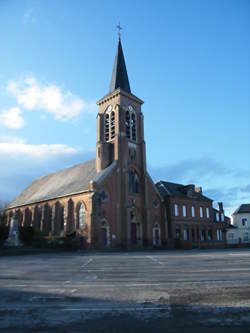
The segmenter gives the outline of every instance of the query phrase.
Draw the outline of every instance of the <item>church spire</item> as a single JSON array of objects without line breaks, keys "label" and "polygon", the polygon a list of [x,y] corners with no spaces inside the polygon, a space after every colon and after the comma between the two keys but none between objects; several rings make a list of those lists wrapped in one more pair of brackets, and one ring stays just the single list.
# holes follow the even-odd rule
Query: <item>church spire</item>
[{"label": "church spire", "polygon": [[127,73],[126,66],[123,53],[120,37],[120,33],[119,36],[117,51],[114,64],[112,76],[110,86],[110,93],[114,91],[119,88],[124,91],[128,93],[131,93],[130,86]]}]

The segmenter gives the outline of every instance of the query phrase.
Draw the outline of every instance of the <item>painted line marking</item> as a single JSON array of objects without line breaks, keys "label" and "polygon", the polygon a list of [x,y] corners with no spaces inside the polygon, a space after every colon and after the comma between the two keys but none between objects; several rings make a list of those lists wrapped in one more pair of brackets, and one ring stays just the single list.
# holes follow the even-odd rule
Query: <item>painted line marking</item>
[{"label": "painted line marking", "polygon": [[70,282],[70,280],[68,280],[64,282],[63,285],[71,283]]},{"label": "painted line marking", "polygon": [[130,307],[122,307],[98,308],[73,308],[59,309],[59,311],[98,311],[140,311],[157,310],[170,310],[171,307],[170,306],[166,306],[162,307],[163,306],[153,307],[136,307],[132,306]]},{"label": "painted line marking", "polygon": [[147,256],[147,258],[151,259],[152,261],[158,263],[160,265],[164,265],[164,263],[163,263],[156,258],[151,256]]},{"label": "painted line marking", "polygon": [[93,261],[93,258],[90,258],[87,262],[82,265],[81,268],[82,268],[86,267],[89,263]]}]

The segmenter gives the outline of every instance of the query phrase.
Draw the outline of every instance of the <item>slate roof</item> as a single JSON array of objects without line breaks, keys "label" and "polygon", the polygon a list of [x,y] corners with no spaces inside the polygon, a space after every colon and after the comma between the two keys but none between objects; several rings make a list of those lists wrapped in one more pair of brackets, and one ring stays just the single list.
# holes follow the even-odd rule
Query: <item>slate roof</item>
[{"label": "slate roof", "polygon": [[[194,190],[189,194],[187,193],[188,185],[187,186],[182,184],[175,183],[163,181],[159,181],[156,185],[160,193],[163,197],[168,196],[176,196],[184,199],[185,198],[189,198],[202,200],[207,201],[212,201],[211,199],[205,196],[201,193],[197,192]],[[190,187],[193,186],[194,188],[194,185],[190,185]]]},{"label": "slate roof", "polygon": [[95,163],[95,159],[81,164],[76,165],[72,167],[65,169],[59,171],[40,178],[35,180],[15,199],[9,204],[9,208],[42,201],[59,197],[75,193],[83,192],[89,190],[89,185],[90,181],[97,181],[101,179],[113,167],[115,162],[113,162],[110,166],[98,173],[96,171]]},{"label": "slate roof", "polygon": [[114,91],[119,88],[128,93],[131,93],[129,81],[124,57],[121,42],[119,37],[117,51],[114,64],[111,81],[110,86],[110,93]]},{"label": "slate roof", "polygon": [[232,215],[234,215],[240,213],[250,213],[250,204],[241,204],[235,211]]}]

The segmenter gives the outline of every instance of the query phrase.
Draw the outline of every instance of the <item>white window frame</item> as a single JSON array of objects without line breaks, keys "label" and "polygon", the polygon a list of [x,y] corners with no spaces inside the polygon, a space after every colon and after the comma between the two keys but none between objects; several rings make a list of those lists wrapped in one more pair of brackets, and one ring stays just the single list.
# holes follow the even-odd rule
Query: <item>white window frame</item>
[{"label": "white window frame", "polygon": [[[247,218],[243,218],[241,219],[242,225],[243,227],[247,227],[248,225],[248,223]],[[243,223],[244,221],[244,225]]]},{"label": "white window frame", "polygon": [[225,214],[221,213],[221,221],[224,222],[224,215]]},{"label": "white window frame", "polygon": [[222,230],[221,229],[217,229],[217,240],[220,241],[222,240]]},{"label": "white window frame", "polygon": [[182,207],[182,211],[183,217],[186,217],[187,215],[187,210],[186,205],[183,205]]},{"label": "white window frame", "polygon": [[192,205],[191,210],[192,217],[195,217],[195,206],[193,206]]},{"label": "white window frame", "polygon": [[210,212],[209,207],[206,207],[206,216],[208,220],[210,217]]},{"label": "white window frame", "polygon": [[188,240],[188,230],[189,229],[185,228],[183,230],[183,240]]},{"label": "white window frame", "polygon": [[179,216],[179,213],[178,204],[174,204],[174,210],[175,216]]},{"label": "white window frame", "polygon": [[248,242],[249,240],[249,233],[247,232],[243,232],[243,240],[244,242]]},{"label": "white window frame", "polygon": [[204,207],[200,206],[200,218],[203,218],[203,208]]},{"label": "white window frame", "polygon": [[217,211],[216,216],[216,222],[220,222],[220,215]]}]

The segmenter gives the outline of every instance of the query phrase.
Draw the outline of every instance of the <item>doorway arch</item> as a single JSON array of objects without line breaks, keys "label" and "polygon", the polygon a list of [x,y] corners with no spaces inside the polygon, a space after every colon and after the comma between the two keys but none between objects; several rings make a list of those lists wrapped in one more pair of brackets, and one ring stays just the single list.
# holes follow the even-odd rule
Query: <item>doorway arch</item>
[{"label": "doorway arch", "polygon": [[106,220],[102,220],[101,225],[101,233],[100,238],[101,246],[104,247],[109,247],[110,245],[110,230],[109,225]]},{"label": "doorway arch", "polygon": [[158,223],[155,223],[155,224],[153,228],[153,246],[158,247],[161,245],[161,241],[160,228]]}]

